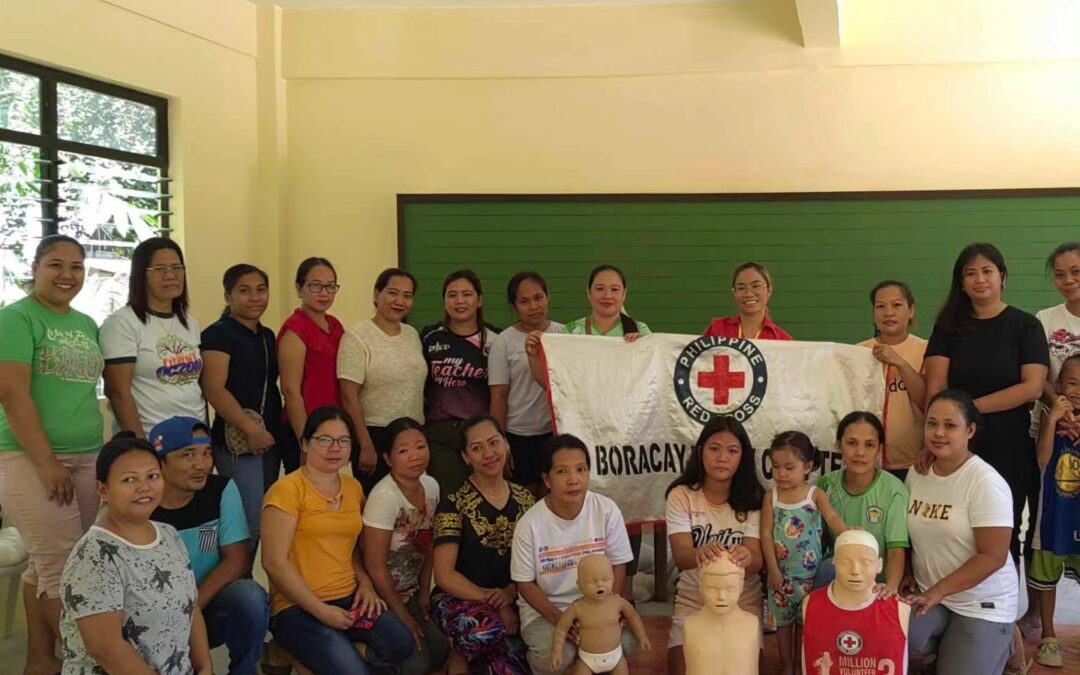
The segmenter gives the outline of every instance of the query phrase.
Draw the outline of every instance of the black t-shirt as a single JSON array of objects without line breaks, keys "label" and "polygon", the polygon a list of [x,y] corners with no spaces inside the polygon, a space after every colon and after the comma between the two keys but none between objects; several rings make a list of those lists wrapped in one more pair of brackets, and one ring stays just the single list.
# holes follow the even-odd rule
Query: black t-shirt
[{"label": "black t-shirt", "polygon": [[440,323],[423,328],[420,334],[424,356],[428,366],[428,375],[425,387],[425,416],[428,421],[438,421],[450,419],[464,420],[480,414],[487,414],[490,407],[490,392],[488,382],[488,353],[496,332],[487,327],[471,336],[462,336],[454,333]]},{"label": "black t-shirt", "polygon": [[[229,316],[223,316],[203,331],[201,350],[227,353],[230,357],[226,388],[242,407],[257,411],[262,410],[267,429],[276,435],[282,416],[282,404],[278,384],[279,376],[274,332],[260,324],[258,334]],[[212,440],[217,447],[224,446],[224,433],[225,419],[216,413],[212,429]],[[263,403],[265,385],[265,408]]]},{"label": "black t-shirt", "polygon": [[[1021,382],[1021,366],[1031,364],[1049,365],[1048,346],[1043,328],[1034,316],[1009,305],[998,316],[988,319],[974,319],[972,329],[965,332],[946,333],[936,326],[927,346],[926,357],[942,356],[949,358],[948,387],[965,391],[974,399],[1008,388]],[[982,415],[983,424],[976,438],[974,450],[1008,480],[1023,475],[1020,469],[1030,469],[1034,461],[1033,446],[1029,435],[1030,405],[1025,405],[1010,410]]]},{"label": "black t-shirt", "polygon": [[434,522],[434,547],[446,543],[459,544],[456,570],[476,585],[486,588],[502,588],[510,584],[510,558],[514,532],[518,521],[534,503],[533,495],[523,487],[510,483],[511,494],[501,511],[488,502],[470,480],[466,480],[458,490],[443,497],[436,511]]}]

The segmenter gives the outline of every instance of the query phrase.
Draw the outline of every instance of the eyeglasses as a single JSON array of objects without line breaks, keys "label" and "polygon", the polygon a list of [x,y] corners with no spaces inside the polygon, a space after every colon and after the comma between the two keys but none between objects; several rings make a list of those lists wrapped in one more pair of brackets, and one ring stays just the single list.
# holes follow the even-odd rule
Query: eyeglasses
[{"label": "eyeglasses", "polygon": [[316,282],[312,282],[305,285],[306,288],[313,293],[319,293],[324,290],[334,295],[339,290],[341,286],[335,283],[329,284],[325,284]]},{"label": "eyeglasses", "polygon": [[341,449],[351,449],[353,441],[352,438],[347,436],[336,438],[329,436],[324,435],[320,436],[317,436],[312,439],[321,449],[328,449],[336,444]]},{"label": "eyeglasses", "polygon": [[146,268],[148,272],[163,276],[170,272],[176,275],[184,274],[186,270],[186,265],[182,264],[175,264],[173,265],[159,265]]},{"label": "eyeglasses", "polygon": [[762,282],[754,282],[750,284],[737,284],[732,289],[734,293],[738,293],[740,294],[750,292],[754,294],[761,294],[766,288],[766,284]]}]

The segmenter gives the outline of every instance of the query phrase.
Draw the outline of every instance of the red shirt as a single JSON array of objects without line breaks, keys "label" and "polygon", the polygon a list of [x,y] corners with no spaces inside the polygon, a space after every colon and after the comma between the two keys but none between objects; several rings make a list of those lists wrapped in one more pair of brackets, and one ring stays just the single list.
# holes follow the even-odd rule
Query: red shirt
[{"label": "red shirt", "polygon": [[713,319],[703,336],[735,338],[743,337],[753,339],[794,340],[792,336],[778,326],[766,315],[760,333],[756,336],[749,336],[741,335],[740,321],[738,316]]},{"label": "red shirt", "polygon": [[837,675],[844,673],[902,674],[907,672],[907,640],[900,622],[897,598],[882,600],[874,599],[864,608],[855,610],[843,609],[834,604],[827,587],[812,592],[808,597],[804,624],[803,651],[805,662],[805,675]]},{"label": "red shirt", "polygon": [[301,391],[308,416],[318,408],[326,406],[341,406],[337,375],[337,357],[339,345],[344,334],[344,328],[340,321],[327,313],[326,317],[329,327],[329,332],[325,331],[308,315],[301,309],[297,309],[283,324],[277,338],[277,343],[280,349],[281,340],[287,331],[293,331],[306,347],[304,370],[301,386]]}]

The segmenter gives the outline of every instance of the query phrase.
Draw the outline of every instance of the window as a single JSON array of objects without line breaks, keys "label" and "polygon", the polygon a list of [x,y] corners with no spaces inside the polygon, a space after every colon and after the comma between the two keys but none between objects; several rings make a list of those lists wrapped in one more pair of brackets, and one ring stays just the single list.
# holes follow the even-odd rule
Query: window
[{"label": "window", "polygon": [[83,243],[87,250],[87,282],[73,304],[99,322],[126,302],[130,261],[134,247],[142,240],[169,232],[167,100],[0,55],[0,307],[24,296],[34,249],[41,237],[55,233],[69,234]]}]

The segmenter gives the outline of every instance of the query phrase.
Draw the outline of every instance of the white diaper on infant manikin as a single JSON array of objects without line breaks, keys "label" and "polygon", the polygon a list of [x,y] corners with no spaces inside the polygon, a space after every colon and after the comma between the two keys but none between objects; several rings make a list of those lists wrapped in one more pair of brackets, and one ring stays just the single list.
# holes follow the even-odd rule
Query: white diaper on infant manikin
[{"label": "white diaper on infant manikin", "polygon": [[593,673],[606,673],[614,670],[622,658],[623,652],[621,644],[613,650],[609,652],[601,654],[596,654],[588,652],[579,648],[577,652],[578,657],[589,669]]}]

